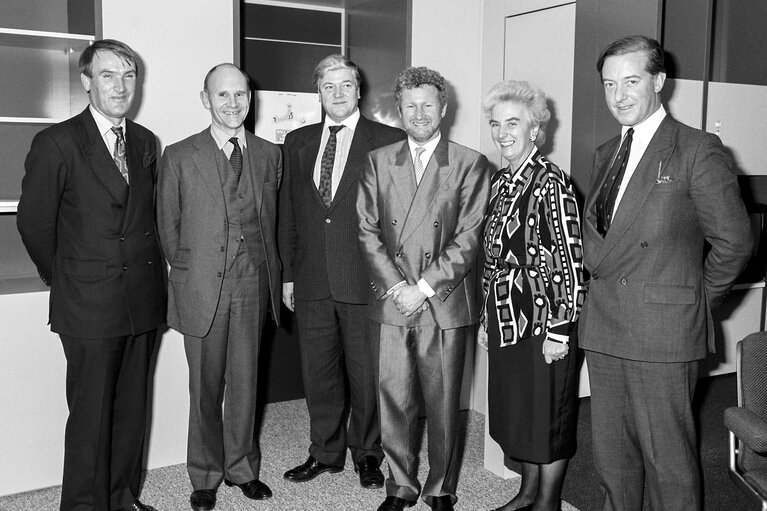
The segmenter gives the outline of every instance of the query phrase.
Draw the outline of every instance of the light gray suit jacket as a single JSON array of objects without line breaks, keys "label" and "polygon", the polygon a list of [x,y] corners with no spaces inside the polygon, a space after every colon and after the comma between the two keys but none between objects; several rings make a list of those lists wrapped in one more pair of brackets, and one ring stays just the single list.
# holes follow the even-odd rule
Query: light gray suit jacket
[{"label": "light gray suit jacket", "polygon": [[[398,142],[369,153],[358,192],[357,209],[360,221],[360,248],[368,268],[373,295],[371,299],[371,319],[380,323],[403,326],[434,324],[442,330],[475,324],[479,318],[481,285],[477,256],[489,194],[490,174],[487,159],[481,154],[442,137],[429,162],[420,186],[416,185],[414,171],[407,141]],[[437,294],[429,300],[429,310],[408,318],[399,312],[391,299],[384,299],[387,290],[402,280],[414,285],[423,277]]]},{"label": "light gray suit jacket", "polygon": [[707,344],[713,349],[714,334],[711,309],[726,293],[750,257],[753,242],[749,220],[741,199],[732,161],[717,136],[691,128],[667,116],[660,125],[632,176],[606,237],[602,238],[596,227],[595,202],[621,138],[615,137],[597,149],[593,160],[590,191],[585,206],[583,231],[584,263],[591,276],[587,298],[580,317],[579,340],[582,348],[626,359],[655,362],[684,362],[704,358]]},{"label": "light gray suit jacket", "polygon": [[[216,151],[220,151],[208,129],[202,131],[166,148],[160,166],[157,203],[159,234],[166,259],[170,262],[168,312],[167,324],[183,334],[199,337],[206,335],[212,323],[220,295],[227,255],[228,225],[224,194],[216,161]],[[277,253],[275,234],[278,189],[282,171],[281,151],[273,144],[257,137],[246,131],[247,149],[251,172],[242,176],[252,180],[270,286],[271,306],[275,321],[279,322],[281,287],[280,265]]]}]

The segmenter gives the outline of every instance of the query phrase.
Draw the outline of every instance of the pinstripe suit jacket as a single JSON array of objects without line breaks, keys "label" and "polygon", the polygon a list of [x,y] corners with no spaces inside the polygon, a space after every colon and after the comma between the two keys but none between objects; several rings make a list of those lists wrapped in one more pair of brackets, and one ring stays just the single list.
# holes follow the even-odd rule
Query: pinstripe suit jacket
[{"label": "pinstripe suit jacket", "polygon": [[342,178],[329,208],[324,205],[313,179],[314,166],[318,154],[323,123],[318,123],[295,130],[288,134],[283,147],[285,174],[280,192],[278,240],[283,269],[283,282],[294,282],[295,299],[315,300],[331,297],[339,302],[362,304],[367,303],[369,293],[365,268],[357,243],[359,226],[355,206],[359,179],[367,152],[406,138],[405,132],[367,119],[360,116],[350,148]]}]

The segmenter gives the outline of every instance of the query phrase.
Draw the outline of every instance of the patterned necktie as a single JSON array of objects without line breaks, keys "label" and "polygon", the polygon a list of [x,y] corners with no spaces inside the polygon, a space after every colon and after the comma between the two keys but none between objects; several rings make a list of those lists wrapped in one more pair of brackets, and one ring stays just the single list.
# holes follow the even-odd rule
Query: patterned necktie
[{"label": "patterned necktie", "polygon": [[239,182],[242,173],[243,165],[243,155],[240,147],[238,141],[238,137],[233,137],[228,140],[233,146],[232,152],[230,156],[230,163],[231,165],[237,180]]},{"label": "patterned necktie", "polygon": [[113,151],[113,160],[126,182],[129,183],[129,175],[126,150],[126,144],[122,127],[112,127],[111,129],[117,137],[115,143]]},{"label": "patterned necktie", "polygon": [[425,171],[424,165],[421,159],[421,155],[425,152],[425,148],[421,147],[416,147],[415,152],[414,161],[415,177],[417,185],[419,185]]},{"label": "patterned necktie", "polygon": [[332,174],[334,165],[335,153],[337,142],[337,133],[345,126],[341,125],[329,126],[330,135],[326,144],[321,160],[321,167],[320,180],[318,190],[325,205],[329,207],[332,201]]},{"label": "patterned necktie", "polygon": [[616,200],[626,168],[629,157],[633,134],[633,128],[629,128],[627,131],[617,155],[602,186],[596,205],[597,211],[597,227],[600,234],[604,237],[606,235],[611,223]]}]

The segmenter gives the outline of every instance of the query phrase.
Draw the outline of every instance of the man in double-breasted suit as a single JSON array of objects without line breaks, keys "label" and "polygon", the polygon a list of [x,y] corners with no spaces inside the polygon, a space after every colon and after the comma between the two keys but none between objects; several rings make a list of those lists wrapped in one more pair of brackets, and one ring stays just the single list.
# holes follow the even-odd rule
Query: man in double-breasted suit
[{"label": "man in double-breasted suit", "polygon": [[[478,322],[480,305],[477,254],[489,192],[490,176],[485,156],[443,138],[439,128],[448,106],[445,79],[437,72],[420,66],[404,70],[395,83],[395,97],[409,139],[371,152],[362,175],[357,203],[360,225],[359,242],[369,270],[371,290],[370,316],[375,325],[382,440],[390,471],[386,484],[387,496],[378,511],[399,511],[414,504],[420,495],[433,510],[452,510],[456,499],[458,410],[468,326]],[[427,421],[429,473],[422,492],[416,473],[415,447],[417,439],[418,386],[423,397]]]},{"label": "man in double-breasted suit", "polygon": [[163,249],[170,264],[168,324],[183,334],[190,378],[190,410],[187,467],[193,489],[190,501],[193,510],[207,511],[215,507],[217,489],[221,482],[239,487],[249,499],[271,498],[272,492],[259,478],[260,454],[255,431],[257,371],[261,333],[269,304],[278,322],[280,295],[280,270],[275,237],[277,195],[282,166],[280,151],[276,146],[247,132],[242,125],[249,109],[251,95],[248,76],[232,64],[219,64],[207,74],[201,96],[202,103],[211,113],[212,125],[201,132],[166,148],[160,170],[158,201],[158,221]]},{"label": "man in double-breasted suit", "polygon": [[280,255],[283,265],[283,301],[288,309],[296,312],[304,389],[310,420],[310,447],[307,461],[285,473],[285,479],[297,482],[307,481],[324,472],[337,472],[343,469],[347,446],[351,451],[361,485],[366,488],[380,488],[385,480],[379,468],[383,456],[376,402],[373,355],[367,333],[368,279],[358,245],[359,224],[355,207],[360,173],[368,151],[406,138],[403,131],[367,119],[359,112],[360,80],[357,66],[342,55],[330,55],[316,65],[314,79],[325,116],[324,122],[302,127],[288,134],[284,144],[285,172],[280,194],[280,226],[278,232]]},{"label": "man in double-breasted suit", "polygon": [[665,80],[664,53],[657,41],[638,35],[617,40],[606,48],[597,62],[608,108],[623,127],[622,137],[615,137],[597,149],[592,166],[591,187],[585,206],[583,233],[585,265],[591,275],[589,291],[580,320],[579,339],[586,353],[590,379],[594,460],[604,494],[602,510],[641,511],[643,504],[643,488],[646,484],[651,509],[692,510],[701,508],[701,489],[695,425],[691,404],[695,388],[699,361],[706,356],[707,345],[713,348],[714,333],[711,310],[722,298],[748,260],[752,246],[750,224],[740,197],[732,161],[716,136],[686,126],[667,116],[659,96]]},{"label": "man in double-breasted suit", "polygon": [[153,510],[138,500],[142,472],[149,371],[158,326],[164,322],[165,306],[164,266],[155,227],[153,207],[157,142],[153,133],[125,117],[133,102],[138,74],[138,57],[129,46],[114,40],[98,40],[84,50],[79,61],[82,84],[89,95],[90,106],[77,116],[41,131],[34,139],[26,160],[17,220],[21,237],[44,282],[50,286],[50,329],[60,335],[67,363],[66,392],[69,411],[65,434],[64,465],[60,510]]}]

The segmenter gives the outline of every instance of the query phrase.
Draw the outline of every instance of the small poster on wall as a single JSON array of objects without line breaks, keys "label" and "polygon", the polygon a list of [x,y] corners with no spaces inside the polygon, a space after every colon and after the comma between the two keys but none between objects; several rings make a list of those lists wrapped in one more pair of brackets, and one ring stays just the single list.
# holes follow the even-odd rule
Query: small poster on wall
[{"label": "small poster on wall", "polygon": [[255,122],[255,135],[278,144],[283,143],[286,135],[294,129],[321,121],[321,106],[317,93],[303,93],[272,91],[257,91],[257,116]]}]

